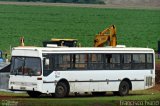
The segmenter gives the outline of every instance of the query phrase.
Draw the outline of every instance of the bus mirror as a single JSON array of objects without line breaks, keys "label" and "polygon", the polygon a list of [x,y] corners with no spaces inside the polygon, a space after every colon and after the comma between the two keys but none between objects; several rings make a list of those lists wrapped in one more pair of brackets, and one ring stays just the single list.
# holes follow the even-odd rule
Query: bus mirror
[{"label": "bus mirror", "polygon": [[46,66],[49,65],[49,59],[45,58],[44,61],[44,62]]}]

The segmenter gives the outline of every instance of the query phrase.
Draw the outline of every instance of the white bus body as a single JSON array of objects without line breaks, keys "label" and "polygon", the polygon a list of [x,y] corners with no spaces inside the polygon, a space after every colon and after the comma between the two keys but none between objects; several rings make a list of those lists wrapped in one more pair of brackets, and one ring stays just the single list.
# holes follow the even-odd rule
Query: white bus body
[{"label": "white bus body", "polygon": [[153,49],[145,48],[132,48],[122,47],[124,48],[116,47],[107,47],[97,48],[93,47],[67,48],[57,48],[35,47],[17,47],[12,49],[11,72],[9,82],[9,89],[14,90],[27,91],[31,97],[38,97],[42,93],[53,94],[57,97],[62,97],[66,96],[70,93],[83,92],[90,92],[93,94],[103,94],[107,91],[113,91],[117,95],[127,95],[129,90],[141,90],[149,88],[154,86],[155,82],[155,57]]}]

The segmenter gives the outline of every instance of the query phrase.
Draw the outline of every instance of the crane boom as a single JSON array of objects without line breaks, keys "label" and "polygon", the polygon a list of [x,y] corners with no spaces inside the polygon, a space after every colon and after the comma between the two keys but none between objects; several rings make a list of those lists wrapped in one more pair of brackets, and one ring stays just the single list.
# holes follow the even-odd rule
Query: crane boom
[{"label": "crane boom", "polygon": [[109,47],[110,46],[111,46],[115,47],[117,44],[116,32],[116,28],[115,25],[112,25],[108,28],[107,28],[95,36],[94,43],[94,47],[103,47],[105,43],[107,43]]}]

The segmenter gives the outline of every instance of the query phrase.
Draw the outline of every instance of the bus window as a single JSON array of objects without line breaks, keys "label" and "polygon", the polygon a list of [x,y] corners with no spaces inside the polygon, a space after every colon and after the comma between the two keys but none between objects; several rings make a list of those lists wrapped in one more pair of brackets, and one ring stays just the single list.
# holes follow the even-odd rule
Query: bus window
[{"label": "bus window", "polygon": [[110,66],[112,54],[106,54],[104,55],[105,61],[105,69],[110,69]]},{"label": "bus window", "polygon": [[90,54],[90,60],[89,65],[89,69],[94,70],[102,70],[104,66],[103,63],[103,54]]},{"label": "bus window", "polygon": [[25,61],[25,58],[19,57],[12,57],[12,63],[11,68],[12,66],[11,71],[12,76],[13,74],[16,75],[23,75],[23,69]]},{"label": "bus window", "polygon": [[121,69],[120,58],[120,54],[112,54],[112,56],[110,62],[110,69],[115,69],[116,70]]},{"label": "bus window", "polygon": [[41,66],[40,59],[36,58],[26,58],[25,61],[24,74],[24,75],[28,75],[28,74],[32,76],[33,75],[37,75],[35,76],[41,75]]},{"label": "bus window", "polygon": [[122,54],[121,59],[122,65],[122,69],[126,69],[127,70],[131,69],[131,60],[132,62],[131,54]]},{"label": "bus window", "polygon": [[74,63],[73,68],[74,69],[78,69],[82,70],[87,69],[88,58],[87,54],[73,54],[73,56],[75,60],[74,62],[73,60],[73,65]]},{"label": "bus window", "polygon": [[145,54],[133,54],[132,67],[134,69],[145,69]]},{"label": "bus window", "polygon": [[58,56],[60,57],[58,58],[59,60],[58,59],[59,64],[58,62],[59,66],[59,70],[66,70],[71,69],[71,63],[70,65],[71,61],[70,55],[71,56],[70,54],[62,54]]},{"label": "bus window", "polygon": [[148,66],[145,68],[149,69],[153,69],[153,55],[151,54],[147,54],[147,62],[146,66]]}]

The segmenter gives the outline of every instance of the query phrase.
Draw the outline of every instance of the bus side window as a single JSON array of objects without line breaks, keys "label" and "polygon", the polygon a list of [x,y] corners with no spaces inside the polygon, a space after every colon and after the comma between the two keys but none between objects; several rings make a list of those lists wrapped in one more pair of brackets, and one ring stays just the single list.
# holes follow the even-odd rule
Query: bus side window
[{"label": "bus side window", "polygon": [[132,60],[131,55],[132,54],[122,54],[121,59],[122,65],[122,69],[126,69],[127,70],[131,69]]},{"label": "bus side window", "polygon": [[54,60],[53,64],[55,64],[53,66],[54,70],[64,71],[72,69],[71,68],[71,59],[72,61],[71,56],[70,54],[57,54],[55,55],[54,56]]},{"label": "bus side window", "polygon": [[146,64],[145,59],[146,61],[145,56],[145,54],[133,54],[132,67],[134,69],[145,69]]},{"label": "bus side window", "polygon": [[76,54],[75,56],[74,67],[73,68],[81,70],[86,70],[87,68],[88,59],[88,55],[86,54]]},{"label": "bus side window", "polygon": [[110,63],[110,68],[113,69],[119,69],[117,70],[121,69],[120,58],[120,54],[112,54],[112,57]]},{"label": "bus side window", "polygon": [[111,54],[106,54],[104,55],[105,61],[105,69],[110,69],[110,65],[112,56]]},{"label": "bus side window", "polygon": [[103,70],[104,65],[103,64],[104,60],[103,62],[104,58],[103,60],[103,54],[90,54],[90,58],[89,69],[94,70]]},{"label": "bus side window", "polygon": [[146,68],[149,69],[153,69],[153,55],[151,54],[147,54],[147,61]]}]

